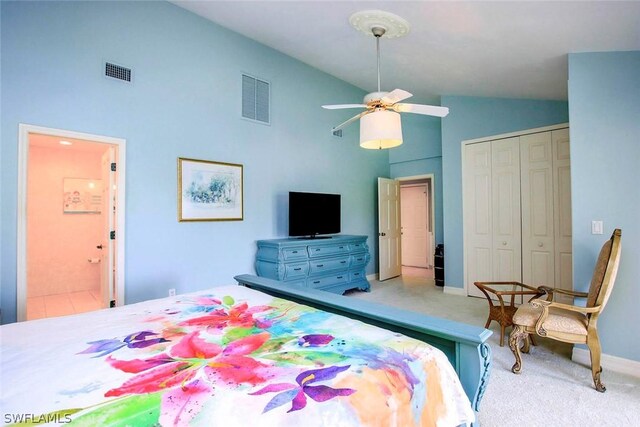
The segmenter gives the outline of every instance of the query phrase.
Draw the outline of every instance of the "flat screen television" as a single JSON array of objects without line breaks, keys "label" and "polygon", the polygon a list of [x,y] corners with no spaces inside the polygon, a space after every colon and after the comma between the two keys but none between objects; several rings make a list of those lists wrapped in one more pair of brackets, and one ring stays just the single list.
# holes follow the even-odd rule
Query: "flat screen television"
[{"label": "flat screen television", "polygon": [[341,196],[337,194],[314,193],[298,192],[289,192],[289,236],[296,236],[315,237],[318,235],[323,235],[340,233],[341,229]]}]

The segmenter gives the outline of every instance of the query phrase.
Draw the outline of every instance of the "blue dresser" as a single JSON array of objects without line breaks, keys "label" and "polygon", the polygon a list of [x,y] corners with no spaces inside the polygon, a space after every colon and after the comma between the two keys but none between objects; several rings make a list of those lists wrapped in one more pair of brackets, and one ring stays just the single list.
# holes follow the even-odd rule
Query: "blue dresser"
[{"label": "blue dresser", "polygon": [[317,289],[340,294],[347,290],[357,288],[361,290],[370,291],[370,285],[366,278],[365,268],[370,259],[369,249],[366,241],[368,236],[339,235],[329,238],[303,239],[296,238],[261,240],[257,241],[256,271],[258,275],[283,282],[287,285]]}]

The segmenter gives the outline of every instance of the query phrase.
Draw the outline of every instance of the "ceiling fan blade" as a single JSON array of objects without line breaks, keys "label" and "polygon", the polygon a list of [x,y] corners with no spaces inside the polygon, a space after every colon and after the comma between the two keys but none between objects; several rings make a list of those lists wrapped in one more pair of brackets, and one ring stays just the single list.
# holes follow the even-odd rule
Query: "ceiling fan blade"
[{"label": "ceiling fan blade", "polygon": [[342,123],[332,128],[332,132],[334,132],[344,127],[361,118],[361,117],[374,111],[375,110],[367,110],[362,112]]},{"label": "ceiling fan blade", "polygon": [[323,105],[322,108],[329,109],[340,109],[359,108],[365,108],[368,106],[364,104],[338,104],[336,105]]},{"label": "ceiling fan blade", "polygon": [[413,96],[412,94],[404,90],[400,89],[395,89],[382,98],[381,100],[384,104],[391,105]]},{"label": "ceiling fan blade", "polygon": [[433,116],[440,117],[444,117],[448,115],[449,111],[447,107],[436,106],[417,104],[400,103],[393,105],[392,109],[398,112],[404,112],[420,114]]}]

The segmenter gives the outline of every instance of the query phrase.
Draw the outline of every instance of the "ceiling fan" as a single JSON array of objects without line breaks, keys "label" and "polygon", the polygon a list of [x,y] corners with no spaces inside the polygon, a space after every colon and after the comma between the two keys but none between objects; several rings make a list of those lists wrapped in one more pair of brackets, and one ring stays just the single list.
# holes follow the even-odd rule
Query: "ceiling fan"
[{"label": "ceiling fan", "polygon": [[370,93],[365,96],[362,104],[350,104],[322,105],[326,109],[341,109],[364,108],[365,110],[333,128],[332,132],[339,130],[356,121],[361,119],[360,144],[363,148],[373,148],[377,149],[390,148],[402,144],[402,133],[399,113],[412,113],[440,117],[445,117],[449,112],[448,107],[405,103],[400,102],[412,96],[412,94],[402,89],[395,89],[389,93],[380,90],[380,38],[386,34],[391,37],[398,37],[404,35],[408,32],[409,24],[403,19],[387,12],[379,11],[363,11],[352,15],[350,19],[353,26],[366,33],[370,32],[376,39],[377,65],[377,91]]}]

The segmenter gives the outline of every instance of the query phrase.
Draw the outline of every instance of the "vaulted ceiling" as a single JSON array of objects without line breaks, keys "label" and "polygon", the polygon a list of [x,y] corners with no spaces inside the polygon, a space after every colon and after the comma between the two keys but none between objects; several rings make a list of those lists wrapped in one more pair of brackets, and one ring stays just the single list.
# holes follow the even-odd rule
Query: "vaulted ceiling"
[{"label": "vaulted ceiling", "polygon": [[425,100],[433,100],[442,95],[456,95],[567,100],[567,53],[578,52],[640,50],[640,2],[591,2],[509,2],[349,1],[172,1],[177,5],[194,12],[220,25],[260,42],[367,91],[375,90],[376,80],[375,40],[350,27],[349,18],[354,12],[371,9],[384,10],[398,15],[410,22],[411,30],[407,37],[381,40],[382,71],[382,90],[402,88]]}]

